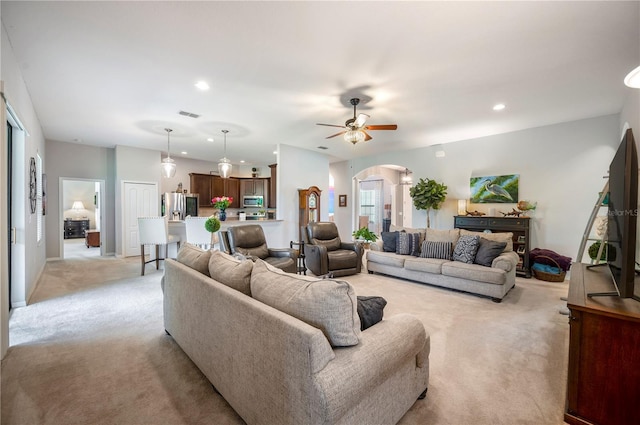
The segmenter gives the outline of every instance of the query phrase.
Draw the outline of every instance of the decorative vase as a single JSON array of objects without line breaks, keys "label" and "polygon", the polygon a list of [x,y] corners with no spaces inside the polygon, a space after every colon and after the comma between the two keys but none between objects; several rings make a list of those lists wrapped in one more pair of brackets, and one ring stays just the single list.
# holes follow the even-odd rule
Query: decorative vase
[{"label": "decorative vase", "polygon": [[221,221],[225,221],[226,219],[226,210],[220,210],[219,213],[219,220]]}]

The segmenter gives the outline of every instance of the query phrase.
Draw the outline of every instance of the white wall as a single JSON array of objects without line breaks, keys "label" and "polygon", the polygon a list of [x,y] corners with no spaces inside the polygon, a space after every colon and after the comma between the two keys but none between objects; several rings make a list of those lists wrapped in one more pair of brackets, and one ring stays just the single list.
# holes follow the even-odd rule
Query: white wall
[{"label": "white wall", "polygon": [[[335,202],[334,209],[334,222],[335,222],[342,240],[349,241],[352,239],[351,235],[353,231],[352,226],[352,222],[355,212],[355,205],[353,193],[351,161],[342,161],[330,164],[330,173],[334,179]],[[340,207],[338,201],[338,197],[343,194],[347,194],[347,207]]]},{"label": "white wall", "polygon": [[[353,161],[353,169],[355,173],[377,164],[394,164],[404,166],[414,171],[413,177],[414,183],[421,177],[434,179],[448,186],[448,196],[442,209],[432,216],[431,226],[435,228],[452,228],[458,199],[468,199],[470,194],[469,183],[470,176],[513,174],[520,174],[519,198],[538,202],[538,209],[533,213],[531,247],[549,248],[574,259],[590,213],[604,182],[603,178],[620,141],[619,115],[611,115],[596,118],[536,128],[442,145],[446,153],[445,158],[435,158],[435,148],[430,147],[357,159]],[[426,227],[426,213],[413,209],[413,227]],[[502,204],[501,211],[509,211],[514,204]],[[481,205],[472,205],[480,210],[489,208]]]},{"label": "white wall", "polygon": [[[16,60],[5,29],[2,24],[1,41],[1,58],[0,75],[3,82],[3,92],[6,99],[15,112],[28,133],[25,139],[23,167],[19,170],[23,175],[22,186],[22,193],[28,193],[28,159],[39,154],[44,160],[45,156],[45,145],[42,130]],[[29,253],[25,258],[24,270],[13,270],[14,276],[24,280],[23,297],[28,300],[35,287],[38,278],[45,264],[45,237],[38,244],[36,232],[36,215],[31,213],[27,205],[28,199],[23,197],[25,213],[24,219],[25,227],[18,230],[18,243],[24,251]],[[8,291],[9,283],[4,266],[0,286],[0,353],[3,357],[8,347]],[[6,151],[6,121],[3,119],[1,141],[3,147],[2,168],[6,166],[8,159]],[[3,189],[3,196],[2,203],[3,213],[0,217],[6,218],[7,194]],[[5,248],[8,243],[7,234],[4,230],[0,235],[0,243]],[[43,172],[47,172],[45,163]],[[3,258],[7,256],[3,250]]]}]

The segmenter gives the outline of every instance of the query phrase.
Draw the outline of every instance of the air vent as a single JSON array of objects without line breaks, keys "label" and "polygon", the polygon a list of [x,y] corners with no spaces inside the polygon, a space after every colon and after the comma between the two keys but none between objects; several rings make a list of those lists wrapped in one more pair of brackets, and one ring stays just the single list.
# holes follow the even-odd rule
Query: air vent
[{"label": "air vent", "polygon": [[317,148],[322,150],[326,150],[329,148],[325,146],[319,146]]},{"label": "air vent", "polygon": [[185,116],[193,118],[199,118],[200,115],[193,113],[181,110],[180,112],[179,110],[179,114]]}]

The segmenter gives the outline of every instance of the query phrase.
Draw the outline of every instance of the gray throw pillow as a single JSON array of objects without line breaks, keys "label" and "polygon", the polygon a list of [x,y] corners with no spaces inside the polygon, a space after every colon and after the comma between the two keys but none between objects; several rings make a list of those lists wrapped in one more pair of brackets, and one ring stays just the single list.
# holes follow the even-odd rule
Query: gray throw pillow
[{"label": "gray throw pillow", "polygon": [[422,258],[433,258],[438,259],[451,260],[453,243],[451,242],[439,242],[427,241],[425,240],[422,245],[420,256]]},{"label": "gray throw pillow", "polygon": [[474,262],[481,265],[489,267],[491,266],[493,260],[501,254],[504,250],[507,244],[506,242],[499,242],[490,240],[480,237],[478,249],[476,254]]},{"label": "gray throw pillow", "polygon": [[396,247],[398,235],[399,232],[395,231],[396,232],[382,232],[381,235],[383,243],[383,252],[396,252]]},{"label": "gray throw pillow", "polygon": [[374,325],[383,319],[383,310],[387,303],[387,302],[383,297],[375,296],[357,296],[357,311],[361,324],[361,330],[364,330]]},{"label": "gray throw pillow", "polygon": [[479,236],[464,235],[459,238],[456,244],[453,254],[452,258],[454,261],[458,261],[470,264],[473,264],[477,251],[479,243]]}]

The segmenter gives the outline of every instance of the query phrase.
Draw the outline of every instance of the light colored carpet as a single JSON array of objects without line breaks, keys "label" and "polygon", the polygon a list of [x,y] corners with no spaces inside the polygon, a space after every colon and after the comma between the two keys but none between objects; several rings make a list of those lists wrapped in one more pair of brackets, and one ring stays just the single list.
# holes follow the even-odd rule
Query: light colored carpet
[{"label": "light colored carpet", "polygon": [[[147,265],[147,276],[139,277],[139,258],[123,260],[109,257],[94,259],[83,258],[48,263],[29,306],[14,310],[10,322],[11,348],[2,363],[2,424],[239,424],[243,423],[222,397],[215,393],[206,379],[164,331],[162,317],[161,271]],[[385,317],[404,311],[414,314],[422,320],[431,336],[431,378],[427,398],[416,403],[399,423],[404,424],[458,425],[473,424],[562,424],[568,344],[567,317],[557,313],[565,303],[559,299],[567,294],[567,284],[521,279],[500,305],[488,299],[390,278],[363,274],[345,278],[352,283],[359,295],[381,295],[388,300]]]}]

